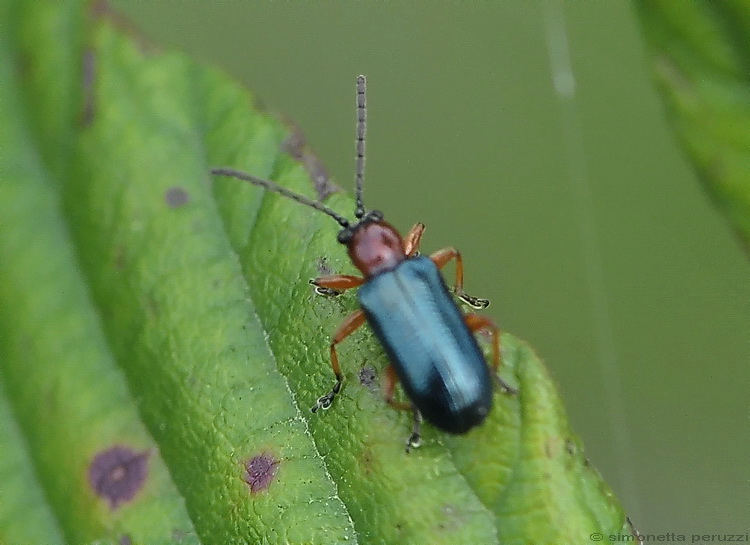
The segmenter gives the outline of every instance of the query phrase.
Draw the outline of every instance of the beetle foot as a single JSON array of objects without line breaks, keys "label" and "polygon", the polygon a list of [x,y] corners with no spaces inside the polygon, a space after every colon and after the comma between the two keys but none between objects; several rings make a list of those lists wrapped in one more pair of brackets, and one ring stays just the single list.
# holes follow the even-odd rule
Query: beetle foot
[{"label": "beetle foot", "polygon": [[334,397],[340,392],[341,386],[341,382],[337,381],[333,388],[330,392],[325,395],[320,397],[317,401],[315,405],[311,408],[311,412],[315,413],[320,409],[326,410],[331,407]]},{"label": "beetle foot", "polygon": [[319,295],[326,297],[336,297],[342,294],[342,292],[333,288],[330,288],[319,286],[315,283],[315,279],[310,279],[308,282],[314,286],[314,292]]},{"label": "beetle foot", "polygon": [[475,309],[483,309],[488,307],[491,302],[487,299],[475,297],[462,292],[455,292],[461,301]]},{"label": "beetle foot", "polygon": [[417,432],[411,434],[407,441],[406,446],[406,452],[407,454],[412,450],[410,449],[415,449],[420,447],[422,443],[422,439],[421,435]]},{"label": "beetle foot", "polygon": [[315,413],[320,409],[326,410],[331,406],[334,396],[332,392],[331,392],[319,398],[316,403],[311,409],[311,412]]},{"label": "beetle foot", "polygon": [[420,447],[422,443],[422,439],[420,431],[421,427],[422,417],[420,412],[414,407],[413,412],[414,421],[412,433],[408,439],[406,445],[406,453],[408,454],[411,449],[415,449]]}]

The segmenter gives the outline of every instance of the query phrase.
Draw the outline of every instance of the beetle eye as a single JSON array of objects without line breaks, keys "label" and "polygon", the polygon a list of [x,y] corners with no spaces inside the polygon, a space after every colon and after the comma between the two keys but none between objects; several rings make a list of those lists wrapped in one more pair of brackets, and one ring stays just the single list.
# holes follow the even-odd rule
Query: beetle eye
[{"label": "beetle eye", "polygon": [[340,231],[337,236],[338,242],[342,244],[348,244],[351,240],[353,236],[353,231],[349,228],[345,228]]}]

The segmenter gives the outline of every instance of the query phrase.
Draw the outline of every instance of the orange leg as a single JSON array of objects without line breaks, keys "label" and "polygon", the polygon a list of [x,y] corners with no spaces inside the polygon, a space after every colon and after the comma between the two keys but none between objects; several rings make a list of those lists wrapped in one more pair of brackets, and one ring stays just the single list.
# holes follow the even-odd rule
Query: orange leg
[{"label": "orange leg", "polygon": [[357,287],[364,283],[365,279],[361,277],[350,275],[335,274],[316,278],[309,281],[312,285],[316,286],[315,290],[319,295],[330,296],[336,296],[348,289]]},{"label": "orange leg", "polygon": [[385,379],[383,389],[383,399],[393,408],[399,410],[413,410],[412,404],[401,402],[394,400],[395,389],[398,379],[394,367],[390,364],[386,369]]},{"label": "orange leg", "polygon": [[320,409],[326,409],[330,407],[334,397],[340,392],[343,377],[340,368],[336,346],[363,324],[365,320],[365,313],[361,310],[357,310],[349,315],[334,334],[330,346],[331,365],[336,377],[336,381],[331,391],[318,399],[316,403],[311,409],[313,413]]},{"label": "orange leg", "polygon": [[403,240],[404,249],[407,257],[413,257],[418,250],[419,246],[425,227],[425,225],[421,223],[416,223]]},{"label": "orange leg", "polygon": [[465,316],[465,323],[471,332],[476,332],[483,329],[489,332],[491,336],[493,345],[493,358],[492,360],[493,374],[499,382],[502,388],[508,393],[513,394],[517,393],[517,391],[500,378],[497,374],[501,359],[501,350],[500,331],[493,321],[484,316],[472,313]]},{"label": "orange leg", "polygon": [[408,410],[413,412],[414,418],[412,433],[408,439],[406,445],[406,452],[409,453],[412,448],[418,448],[421,444],[421,435],[420,431],[422,419],[421,414],[413,405],[406,403],[394,400],[395,387],[398,381],[397,375],[393,366],[389,365],[386,369],[385,381],[383,391],[383,399],[393,408],[399,410]]},{"label": "orange leg", "polygon": [[489,300],[470,296],[463,291],[463,264],[460,252],[453,247],[449,247],[436,251],[430,257],[440,270],[452,259],[456,258],[456,279],[454,291],[461,300],[470,306],[476,309],[481,309],[485,308],[490,304]]}]

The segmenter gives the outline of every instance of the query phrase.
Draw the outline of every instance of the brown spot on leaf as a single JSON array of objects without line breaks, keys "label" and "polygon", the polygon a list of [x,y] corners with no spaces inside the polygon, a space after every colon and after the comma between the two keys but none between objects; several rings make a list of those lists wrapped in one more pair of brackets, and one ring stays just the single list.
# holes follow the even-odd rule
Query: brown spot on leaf
[{"label": "brown spot on leaf", "polygon": [[97,454],[89,465],[88,476],[90,486],[97,495],[107,500],[111,510],[118,508],[122,503],[132,500],[136,494],[143,486],[146,480],[148,471],[148,451],[138,452],[128,447],[117,445]]},{"label": "brown spot on leaf", "polygon": [[295,125],[287,120],[287,124],[291,131],[289,136],[282,142],[280,147],[281,151],[287,153],[302,164],[313,182],[318,200],[323,201],[330,195],[340,189],[330,181],[330,177],[327,170],[320,159],[310,150],[303,132]]},{"label": "brown spot on leaf", "polygon": [[359,466],[363,474],[368,475],[372,474],[375,470],[376,461],[373,457],[370,448],[365,448],[362,452],[360,460]]},{"label": "brown spot on leaf", "polygon": [[97,0],[89,4],[89,9],[91,16],[95,19],[103,18],[110,15],[112,11],[109,3],[103,0]]},{"label": "brown spot on leaf", "polygon": [[173,208],[178,208],[183,206],[189,202],[189,193],[181,187],[177,186],[172,186],[166,190],[164,197],[168,207]]},{"label": "brown spot on leaf", "polygon": [[[333,269],[328,265],[328,260],[325,256],[321,256],[316,261],[317,268],[319,276],[327,276],[333,274]],[[342,292],[333,288],[314,286],[312,278],[310,282],[313,286],[313,292],[324,297],[335,297],[342,294]]]},{"label": "brown spot on leaf", "polygon": [[[122,32],[128,34],[132,43],[136,44],[145,53],[154,48],[142,36],[132,22],[117,11],[112,9],[108,2],[104,0],[93,0],[87,3],[89,17],[92,21],[105,20],[116,27]],[[80,113],[80,124],[85,127],[92,123],[96,114],[95,88],[96,74],[96,55],[94,49],[89,47],[84,49],[81,60],[81,80],[83,100]]]},{"label": "brown spot on leaf", "polygon": [[176,528],[172,530],[171,535],[173,541],[178,542],[186,541],[188,537],[192,536],[194,535],[192,531],[188,531]]},{"label": "brown spot on leaf", "polygon": [[315,189],[319,200],[324,200],[330,195],[340,189],[330,181],[330,176],[322,161],[315,155],[311,153],[306,153],[303,158],[303,163],[314,184]]},{"label": "brown spot on leaf", "polygon": [[322,256],[317,259],[316,263],[318,272],[319,275],[324,276],[330,275],[334,272],[329,265],[327,256]]},{"label": "brown spot on leaf", "polygon": [[145,304],[143,308],[144,308],[150,320],[155,320],[159,318],[160,312],[160,305],[154,297],[153,293],[148,293],[143,300]]},{"label": "brown spot on leaf", "polygon": [[132,545],[132,539],[130,535],[128,534],[123,534],[119,539],[119,544],[122,545]]},{"label": "brown spot on leaf", "polygon": [[245,473],[244,480],[250,487],[252,493],[256,494],[266,490],[274,479],[276,475],[280,461],[274,458],[271,454],[265,453],[250,458],[245,464]]},{"label": "brown spot on leaf", "polygon": [[33,58],[29,56],[26,52],[22,51],[18,51],[16,54],[16,60],[15,64],[16,72],[21,79],[24,79],[29,76],[34,68]]},{"label": "brown spot on leaf", "polygon": [[654,71],[658,79],[669,84],[673,90],[677,91],[679,99],[687,103],[690,108],[697,106],[699,98],[696,92],[695,84],[688,74],[684,72],[678,64],[674,62],[674,58],[661,54],[654,57],[653,65]]},{"label": "brown spot on leaf", "polygon": [[557,457],[560,453],[560,442],[558,437],[554,436],[549,436],[546,440],[544,444],[544,448],[545,456],[551,459]]},{"label": "brown spot on leaf", "polygon": [[113,257],[113,265],[116,270],[122,270],[126,267],[127,263],[125,248],[123,245],[118,245],[114,248]]},{"label": "brown spot on leaf", "polygon": [[128,35],[132,42],[139,48],[142,53],[147,54],[157,50],[156,46],[145,38],[136,25],[129,19],[118,11],[112,8],[110,4],[105,0],[96,0],[88,3],[90,17],[94,20],[105,20],[111,25],[115,26],[120,32]]},{"label": "brown spot on leaf", "polygon": [[361,384],[369,389],[373,387],[373,386],[377,387],[376,381],[377,377],[375,370],[372,366],[366,365],[359,370],[358,377]]},{"label": "brown spot on leaf", "polygon": [[304,149],[307,144],[305,136],[301,129],[290,122],[287,123],[291,126],[291,131],[289,135],[280,145],[281,151],[287,153],[295,159],[299,161],[302,159]]},{"label": "brown spot on leaf", "polygon": [[81,125],[85,127],[90,125],[93,122],[95,114],[95,94],[94,85],[96,74],[96,57],[93,49],[87,47],[83,52],[81,70],[83,103],[80,118]]}]

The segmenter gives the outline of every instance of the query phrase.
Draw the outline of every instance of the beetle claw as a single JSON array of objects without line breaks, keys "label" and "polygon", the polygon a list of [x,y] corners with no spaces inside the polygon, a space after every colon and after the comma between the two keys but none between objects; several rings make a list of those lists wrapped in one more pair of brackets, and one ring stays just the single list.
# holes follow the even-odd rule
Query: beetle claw
[{"label": "beetle claw", "polygon": [[407,441],[406,450],[407,455],[411,450],[411,449],[415,449],[420,447],[422,443],[422,439],[421,435],[417,432],[416,432],[411,435]]},{"label": "beetle claw", "polygon": [[456,294],[461,301],[475,309],[480,310],[488,307],[491,302],[487,299],[472,296],[462,292],[457,292]]},{"label": "beetle claw", "polygon": [[344,293],[333,288],[324,287],[316,285],[315,279],[310,279],[309,283],[314,286],[314,292],[318,295],[326,297],[336,297]]},{"label": "beetle claw", "polygon": [[317,401],[315,405],[311,408],[311,412],[315,413],[320,409],[326,410],[331,407],[334,397],[341,391],[341,382],[337,381],[331,391],[325,395],[320,397]]},{"label": "beetle claw", "polygon": [[332,404],[334,394],[335,393],[332,392],[320,397],[317,401],[315,405],[310,409],[314,414],[319,409],[327,410]]},{"label": "beetle claw", "polygon": [[408,454],[411,449],[415,449],[420,447],[422,443],[422,438],[420,432],[421,425],[422,419],[421,413],[414,407],[414,420],[412,433],[408,439],[406,445],[406,453]]}]

